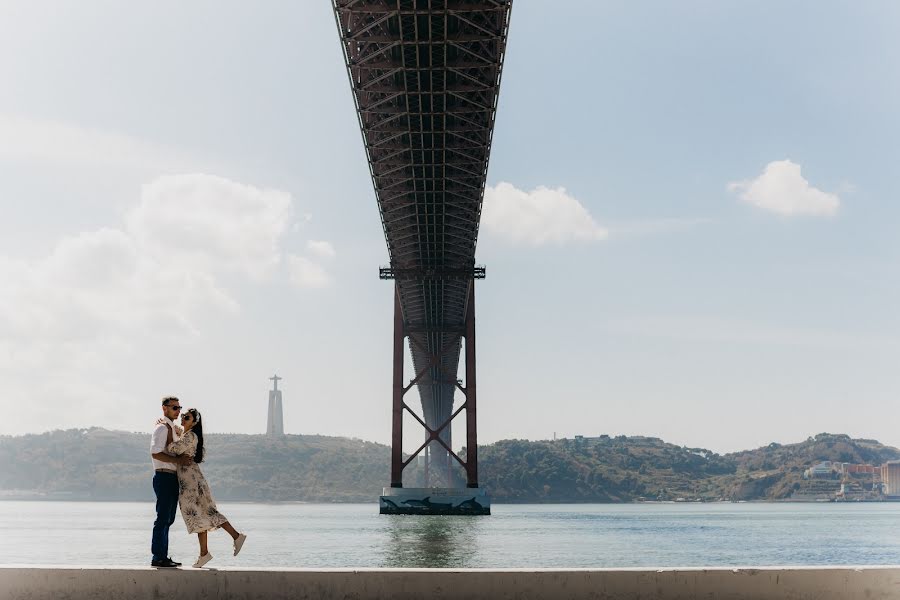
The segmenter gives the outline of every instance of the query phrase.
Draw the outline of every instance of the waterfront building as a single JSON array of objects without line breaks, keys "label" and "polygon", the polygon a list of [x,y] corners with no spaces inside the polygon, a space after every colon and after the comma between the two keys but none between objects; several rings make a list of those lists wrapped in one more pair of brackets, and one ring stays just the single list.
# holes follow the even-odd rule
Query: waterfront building
[{"label": "waterfront building", "polygon": [[884,495],[888,497],[900,497],[900,461],[890,461],[881,466],[881,474],[883,490]]},{"label": "waterfront building", "polygon": [[284,436],[283,420],[282,393],[277,387],[278,380],[284,379],[276,375],[268,379],[273,381],[273,389],[269,391],[267,428],[266,432],[267,436]]}]

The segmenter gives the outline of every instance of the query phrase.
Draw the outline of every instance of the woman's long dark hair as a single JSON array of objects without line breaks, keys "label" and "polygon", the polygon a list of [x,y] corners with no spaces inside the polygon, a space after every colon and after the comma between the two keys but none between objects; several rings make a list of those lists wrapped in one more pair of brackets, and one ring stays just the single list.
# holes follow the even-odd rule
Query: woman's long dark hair
[{"label": "woman's long dark hair", "polygon": [[194,421],[194,425],[190,431],[194,433],[198,438],[198,442],[195,454],[193,458],[195,463],[202,463],[204,456],[204,441],[201,417],[200,413],[195,408],[191,408],[186,412],[190,413]]}]

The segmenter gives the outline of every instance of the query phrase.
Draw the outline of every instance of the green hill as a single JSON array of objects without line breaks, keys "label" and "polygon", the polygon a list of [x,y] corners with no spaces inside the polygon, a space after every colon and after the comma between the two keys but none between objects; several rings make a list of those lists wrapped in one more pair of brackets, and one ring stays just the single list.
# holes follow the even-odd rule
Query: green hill
[{"label": "green hill", "polygon": [[734,463],[708,450],[679,447],[655,438],[602,436],[590,439],[543,441],[507,440],[479,449],[481,478],[490,486],[494,499],[512,502],[620,502],[638,499],[669,499],[706,496],[706,483],[711,477],[734,474],[736,467]]},{"label": "green hill", "polygon": [[[370,501],[389,477],[389,447],[360,440],[334,437],[289,435],[279,440],[260,435],[206,434],[207,455],[202,467],[217,497],[224,500],[273,501]],[[93,499],[132,500],[152,498],[149,434],[92,429],[57,431],[43,434],[0,438],[0,460],[5,465],[0,474],[0,491],[23,490]]]},{"label": "green hill", "polygon": [[719,482],[723,496],[741,499],[785,499],[809,486],[802,478],[803,471],[814,464],[825,461],[843,463],[880,465],[887,461],[900,459],[900,449],[885,446],[874,440],[862,439],[851,439],[848,435],[822,433],[799,443],[783,445],[773,443],[760,449],[737,452],[726,456],[738,466],[735,480]]},{"label": "green hill", "polygon": [[900,460],[900,450],[883,445],[874,440],[852,439],[848,435],[823,433],[799,443],[787,445],[773,444],[756,449],[721,455],[702,448],[690,448],[669,444],[657,438],[624,436],[538,441],[507,440],[479,449],[481,476],[498,502],[618,502],[640,500],[784,500],[809,486],[802,478],[803,471],[819,462],[828,461],[879,465],[888,460]]},{"label": "green hill", "polygon": [[[873,441],[836,434],[821,434],[794,445],[771,444],[757,449],[722,455],[707,450],[673,445],[656,438],[619,436],[548,441],[506,440],[480,448],[480,478],[496,502],[618,502],[685,499],[776,500],[800,496],[813,488],[801,476],[806,468],[823,461],[875,464],[900,459],[900,450]],[[276,440],[262,435],[207,434],[207,458],[202,467],[217,497],[221,500],[334,502],[372,501],[388,480],[390,450],[386,445],[338,437],[289,435]],[[39,497],[108,500],[150,500],[153,496],[150,484],[149,434],[90,429],[72,430],[0,438],[0,497]],[[409,486],[419,477],[413,462],[403,476]],[[836,482],[813,482],[833,489]]]}]

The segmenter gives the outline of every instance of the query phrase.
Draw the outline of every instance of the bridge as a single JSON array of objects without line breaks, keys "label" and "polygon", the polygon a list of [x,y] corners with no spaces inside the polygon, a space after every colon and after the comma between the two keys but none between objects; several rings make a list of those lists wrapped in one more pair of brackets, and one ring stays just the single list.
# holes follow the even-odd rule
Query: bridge
[{"label": "bridge", "polygon": [[[381,504],[381,512],[458,512],[489,513],[489,504],[479,488],[476,432],[475,281],[485,277],[485,268],[475,264],[475,252],[498,99],[512,0],[332,0],[337,25],[391,264],[380,269],[380,278],[394,281],[393,378],[391,480]],[[412,489],[402,493],[404,468],[424,452],[422,489],[429,495],[415,500]],[[420,447],[407,456],[402,449],[404,413],[410,413],[426,433]],[[451,422],[464,411],[466,428],[465,458],[453,452]],[[415,374],[409,382],[404,379],[405,343],[407,339]],[[421,402],[421,415],[405,401],[406,393],[416,386]],[[465,379],[456,378],[463,346],[465,350]],[[464,401],[456,406],[457,390]]]}]

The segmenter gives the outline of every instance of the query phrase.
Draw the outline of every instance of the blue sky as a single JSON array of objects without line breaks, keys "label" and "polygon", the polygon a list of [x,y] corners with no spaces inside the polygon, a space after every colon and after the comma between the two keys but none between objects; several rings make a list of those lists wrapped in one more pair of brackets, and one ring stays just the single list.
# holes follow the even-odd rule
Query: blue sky
[{"label": "blue sky", "polygon": [[[478,285],[480,440],[609,434],[654,435],[676,443],[727,451],[831,431],[900,444],[896,431],[900,338],[896,183],[900,50],[895,34],[900,10],[894,3],[571,2],[563,11],[554,3],[517,1],[513,10],[478,256],[489,277]],[[172,393],[201,410],[214,431],[264,432],[268,378],[276,369],[283,378],[286,431],[389,440],[391,288],[375,272],[388,259],[329,3],[164,2],[141,6],[96,1],[73,4],[13,1],[0,5],[0,408],[16,417],[0,424],[2,435],[90,425],[141,431],[151,426],[159,396]],[[421,438],[409,426],[408,445]]]}]

